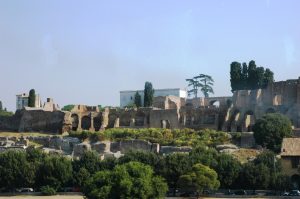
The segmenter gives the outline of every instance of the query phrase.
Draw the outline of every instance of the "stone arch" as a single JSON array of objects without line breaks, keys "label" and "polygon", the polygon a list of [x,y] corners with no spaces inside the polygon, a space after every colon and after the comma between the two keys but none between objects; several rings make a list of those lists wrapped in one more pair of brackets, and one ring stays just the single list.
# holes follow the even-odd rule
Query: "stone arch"
[{"label": "stone arch", "polygon": [[293,189],[299,189],[300,185],[299,187],[300,183],[300,175],[296,174],[295,174],[291,176],[291,181]]},{"label": "stone arch", "polygon": [[267,111],[265,112],[266,114],[271,113],[275,113],[277,111],[273,108],[271,107],[265,110]]},{"label": "stone arch", "polygon": [[102,123],[102,117],[100,116],[96,116],[98,117],[94,117],[93,120],[95,131],[99,131],[101,127]]},{"label": "stone arch", "polygon": [[239,109],[235,109],[233,112],[233,113],[230,118],[227,128],[228,133],[229,132],[232,132],[241,131],[241,126],[237,123],[239,123],[240,114],[240,110]]},{"label": "stone arch", "polygon": [[161,120],[161,128],[165,128],[170,129],[171,125],[170,126],[170,121],[168,120]]},{"label": "stone arch", "polygon": [[79,123],[79,118],[77,114],[72,114],[71,116],[72,130],[73,131],[77,131]]},{"label": "stone arch", "polygon": [[83,116],[81,120],[81,125],[83,130],[89,130],[91,126],[91,118],[88,116]]},{"label": "stone arch", "polygon": [[254,111],[250,110],[249,110],[245,112],[244,117],[244,129],[245,127],[244,131],[251,132],[254,124],[255,124],[255,118]]},{"label": "stone arch", "polygon": [[221,103],[220,100],[211,100],[209,103],[210,106],[214,106],[218,108],[219,108]]},{"label": "stone arch", "polygon": [[142,112],[140,111],[136,113],[135,116],[135,126],[144,126],[145,120],[145,114]]}]

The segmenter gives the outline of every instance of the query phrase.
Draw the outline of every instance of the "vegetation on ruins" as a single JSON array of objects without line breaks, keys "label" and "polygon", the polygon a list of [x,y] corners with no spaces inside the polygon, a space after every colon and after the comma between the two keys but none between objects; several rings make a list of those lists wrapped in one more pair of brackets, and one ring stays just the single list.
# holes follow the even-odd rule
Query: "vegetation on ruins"
[{"label": "vegetation on ruins", "polygon": [[214,82],[213,78],[211,76],[203,74],[199,74],[201,75],[196,76],[191,79],[186,79],[186,80],[188,83],[188,87],[192,87],[191,88],[188,92],[189,97],[192,93],[196,99],[198,96],[198,92],[199,88],[205,97],[209,97],[209,93],[211,93],[213,94],[214,92],[212,87]]},{"label": "vegetation on ruins", "polygon": [[142,102],[141,95],[137,92],[136,91],[134,98],[134,104],[137,106],[135,107],[139,107],[138,108],[142,106]]},{"label": "vegetation on ruins", "polygon": [[106,170],[100,171],[93,175],[91,179],[86,183],[84,190],[85,195],[90,199],[110,198],[114,199],[121,198],[164,198],[168,188],[163,178],[154,175],[153,169],[148,165],[144,165],[143,163],[135,162],[130,162],[121,165],[117,165],[113,170]]},{"label": "vegetation on ruins", "polygon": [[275,152],[280,152],[281,146],[282,141],[284,137],[290,137],[292,134],[292,126],[291,122],[288,117],[278,113],[270,113],[265,115],[260,119],[258,119],[253,127],[254,136],[256,143],[271,150]]},{"label": "vegetation on ruins", "polygon": [[144,91],[144,107],[151,107],[153,103],[154,94],[154,90],[151,82],[145,82]]},{"label": "vegetation on ruins", "polygon": [[8,109],[4,108],[3,107],[2,101],[0,101],[0,117],[3,116],[3,117],[12,116],[13,114],[13,112],[10,112],[6,110]]},{"label": "vegetation on ruins", "polygon": [[253,62],[253,60],[249,62],[248,67],[246,63],[232,62],[230,66],[230,78],[232,91],[241,90],[250,90],[262,88],[266,88],[269,83],[274,81],[274,74],[270,69],[262,67],[257,67],[254,60]]},{"label": "vegetation on ruins", "polygon": [[36,96],[34,88],[33,90],[32,88],[29,92],[28,103],[28,107],[35,107],[35,102]]},{"label": "vegetation on ruins", "polygon": [[70,104],[66,105],[61,109],[64,111],[71,111],[74,107],[76,105]]},{"label": "vegetation on ruins", "polygon": [[181,146],[199,146],[197,145],[214,146],[220,144],[227,143],[231,140],[228,134],[224,132],[207,129],[203,130],[183,129],[171,129],[149,128],[134,129],[124,128],[111,128],[113,129],[108,129],[102,132],[96,132],[94,133],[86,131],[80,132],[70,132],[70,136],[77,137],[83,140],[89,138],[90,140],[99,141],[108,140],[115,141],[135,139],[145,140],[154,143],[158,143],[162,145]]}]

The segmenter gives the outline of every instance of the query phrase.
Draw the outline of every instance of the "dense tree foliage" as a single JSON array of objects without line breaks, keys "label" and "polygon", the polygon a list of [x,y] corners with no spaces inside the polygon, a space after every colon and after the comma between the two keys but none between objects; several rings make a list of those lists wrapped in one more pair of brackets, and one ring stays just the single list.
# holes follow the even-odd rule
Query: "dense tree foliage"
[{"label": "dense tree foliage", "polygon": [[61,109],[64,111],[71,111],[74,107],[76,105],[70,104],[66,105]]},{"label": "dense tree foliage", "polygon": [[[213,148],[205,146],[197,146],[189,153],[175,153],[164,155],[150,152],[134,151],[127,153],[119,159],[111,158],[100,160],[98,155],[94,152],[85,152],[80,159],[72,161],[64,156],[46,154],[37,149],[32,148],[28,148],[26,152],[10,150],[0,153],[0,189],[8,190],[12,191],[16,188],[25,187],[32,187],[38,190],[43,190],[45,194],[63,190],[63,187],[78,187],[87,194],[88,198],[114,198],[132,196],[139,198],[153,198],[162,197],[166,190],[166,182],[173,192],[180,187],[182,191],[196,191],[200,192],[204,189],[212,189],[216,188],[211,182],[219,181],[222,188],[263,189],[271,189],[286,190],[291,188],[291,182],[288,176],[282,174],[280,160],[276,158],[274,153],[270,151],[265,151],[258,155],[254,160],[242,165],[231,155],[223,154],[218,152]],[[115,190],[123,190],[115,194]],[[200,164],[203,166],[192,167]],[[209,177],[205,175],[209,173]]]},{"label": "dense tree foliage", "polygon": [[65,186],[66,186],[71,183],[72,177],[72,166],[71,161],[64,157],[56,155],[49,155],[51,156],[46,156],[41,163],[38,170],[37,171],[37,184],[39,187],[42,186],[47,186],[47,185],[55,189],[55,190],[59,190]]},{"label": "dense tree foliage", "polygon": [[203,93],[204,97],[209,97],[210,92],[211,93],[213,94],[214,92],[212,87],[214,82],[213,78],[211,76],[203,74],[199,74],[201,75],[196,76],[191,79],[186,79],[186,80],[188,83],[188,87],[191,87],[189,91],[188,89],[188,93],[189,95],[194,94],[194,97],[197,98],[198,91],[199,87],[202,93]]},{"label": "dense tree foliage", "polygon": [[231,185],[237,180],[242,167],[241,163],[231,155],[225,154],[220,154],[217,158],[217,163],[214,168],[215,170],[218,174],[218,180],[220,181],[222,189],[223,188],[231,188]]},{"label": "dense tree foliage", "polygon": [[257,67],[256,65],[254,60],[250,61],[248,65],[245,63],[242,64],[238,62],[232,62],[230,66],[230,78],[232,91],[241,90],[249,90],[262,88],[266,88],[268,84],[274,81],[274,76],[273,72],[269,69],[264,69],[264,67]]},{"label": "dense tree foliage", "polygon": [[0,154],[0,188],[2,187],[8,190],[13,190],[16,188],[27,187],[31,187],[35,184],[35,179],[36,165],[27,160],[26,155],[26,153],[21,151],[7,151],[5,152]]},{"label": "dense tree foliage", "polygon": [[204,190],[215,190],[219,188],[220,184],[221,183],[217,180],[218,176],[216,172],[212,169],[202,164],[198,163],[193,166],[191,171],[181,176],[180,177],[178,182],[181,188],[186,189],[190,189],[194,190],[199,194],[203,193]]},{"label": "dense tree foliage", "polygon": [[281,148],[281,144],[284,137],[290,137],[292,132],[292,126],[291,122],[288,117],[278,113],[269,113],[271,114],[267,114],[260,119],[258,119],[253,127],[254,135],[254,136],[256,143],[271,150],[275,152],[279,152]]},{"label": "dense tree foliage", "polygon": [[3,110],[2,101],[0,99],[0,111],[2,111]]},{"label": "dense tree foliage", "polygon": [[153,87],[151,82],[147,82],[145,83],[144,92],[144,107],[151,107],[153,105],[154,91]]},{"label": "dense tree foliage", "polygon": [[28,102],[28,106],[31,107],[35,107],[35,103],[36,97],[35,90],[33,89],[32,88],[29,92]]},{"label": "dense tree foliage", "polygon": [[152,198],[164,198],[166,192],[168,188],[163,178],[158,176],[154,176],[154,173],[151,167],[138,162],[131,162],[120,165],[117,165],[112,171],[106,170],[97,172],[88,182],[85,187],[84,192],[86,196],[90,199],[94,199],[109,198],[113,199],[116,198],[139,198],[143,199]]},{"label": "dense tree foliage", "polygon": [[136,106],[137,107],[141,107],[142,105],[142,101],[141,96],[137,91],[134,97],[134,103]]}]

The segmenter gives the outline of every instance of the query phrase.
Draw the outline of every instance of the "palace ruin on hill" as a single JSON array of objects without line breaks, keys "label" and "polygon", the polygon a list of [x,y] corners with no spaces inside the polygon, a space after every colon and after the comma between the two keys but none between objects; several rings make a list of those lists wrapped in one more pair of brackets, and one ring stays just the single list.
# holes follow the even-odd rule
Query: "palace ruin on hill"
[{"label": "palace ruin on hill", "polygon": [[84,130],[95,131],[100,131],[109,128],[117,128],[121,127],[128,128],[185,128],[202,129],[207,128],[232,132],[244,132],[251,131],[254,124],[257,119],[262,117],[264,114],[278,112],[283,114],[290,118],[295,129],[300,128],[300,78],[298,79],[276,82],[271,84],[265,89],[235,91],[232,97],[215,97],[191,99],[186,99],[174,96],[155,97],[153,107],[149,108],[134,108],[128,109],[124,108],[120,109],[108,108],[100,111],[98,107],[81,105],[77,105],[70,111],[61,111],[54,108],[49,110],[39,109],[26,109],[18,110],[14,116],[10,117],[0,117],[0,130],[25,132],[30,131],[60,133],[70,131],[80,131]]}]

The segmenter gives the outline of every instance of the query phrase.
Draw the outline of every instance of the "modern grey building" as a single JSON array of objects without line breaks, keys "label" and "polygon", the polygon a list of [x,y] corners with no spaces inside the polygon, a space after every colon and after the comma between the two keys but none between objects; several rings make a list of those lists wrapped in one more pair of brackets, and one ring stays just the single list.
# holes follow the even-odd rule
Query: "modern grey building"
[{"label": "modern grey building", "polygon": [[[134,103],[134,97],[137,91],[141,96],[142,102],[142,106],[144,102],[144,90],[129,90],[127,91],[120,91],[120,106],[121,108],[132,104]],[[175,96],[183,98],[187,98],[187,91],[179,88],[174,88],[170,89],[155,89],[154,92],[154,97],[163,96]]]}]

